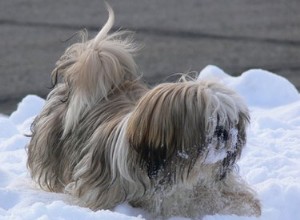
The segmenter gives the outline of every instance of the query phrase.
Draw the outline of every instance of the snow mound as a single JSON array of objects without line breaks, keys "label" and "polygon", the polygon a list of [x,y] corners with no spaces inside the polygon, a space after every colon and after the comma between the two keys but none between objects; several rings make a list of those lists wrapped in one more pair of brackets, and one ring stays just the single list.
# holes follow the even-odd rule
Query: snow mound
[{"label": "snow mound", "polygon": [[19,104],[17,110],[11,114],[9,118],[12,122],[13,123],[17,125],[21,124],[29,118],[36,116],[40,111],[45,102],[45,100],[35,95],[27,95]]},{"label": "snow mound", "polygon": [[[273,73],[261,70],[250,70],[237,77],[230,76],[218,67],[208,66],[202,70],[198,80],[214,79],[219,81],[238,92],[249,104],[252,122],[248,132],[248,143],[239,163],[241,176],[256,190],[263,205],[261,220],[300,220],[300,103],[299,94],[293,85],[285,79]],[[23,134],[28,134],[33,119],[41,110],[45,100],[33,95],[25,97],[19,105],[17,110],[8,117],[0,116],[0,220],[16,219],[21,220],[38,219],[42,220],[53,219],[69,220],[74,219],[113,219],[140,219],[147,218],[148,214],[142,210],[131,207],[127,204],[121,204],[113,210],[101,210],[94,212],[86,208],[75,206],[67,195],[41,191],[30,179],[26,166],[27,157],[25,147],[30,139]],[[230,216],[217,216],[206,216],[203,220],[253,220],[258,218]],[[180,217],[172,217],[173,220],[185,219]]]},{"label": "snow mound", "polygon": [[230,76],[220,69],[218,67],[209,65],[202,70],[199,75],[198,80],[217,80],[227,85],[237,91],[241,95],[243,96],[247,103],[251,106],[257,106],[261,107],[270,108],[276,107],[300,100],[299,94],[295,86],[286,79],[281,76],[275,74],[264,70],[259,69],[255,69],[247,71],[241,74],[241,76],[235,77]]}]

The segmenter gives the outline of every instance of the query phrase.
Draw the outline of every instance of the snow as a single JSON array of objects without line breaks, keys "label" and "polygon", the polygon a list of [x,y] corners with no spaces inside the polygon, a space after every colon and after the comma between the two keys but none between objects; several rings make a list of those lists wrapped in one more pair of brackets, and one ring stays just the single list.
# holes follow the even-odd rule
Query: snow
[{"label": "snow", "polygon": [[232,77],[227,74],[222,70],[217,67],[213,66],[208,66],[200,72],[199,79],[216,79],[232,88],[244,97],[248,105],[255,107],[266,108],[271,108],[281,106],[299,100],[299,94],[295,86],[286,79],[281,76],[275,74],[264,70],[257,69],[253,69],[245,72],[238,77]]},{"label": "snow", "polygon": [[[232,77],[216,66],[208,66],[200,72],[199,80],[208,80],[212,79],[220,81],[238,92],[245,100],[249,106],[251,113],[251,123],[248,133],[248,143],[239,163],[241,176],[256,190],[263,205],[261,220],[300,220],[300,96],[294,85],[284,78],[268,71],[258,69],[246,71],[238,77]],[[5,219],[31,219],[47,220],[54,219],[139,219],[147,218],[148,214],[140,209],[133,208],[126,204],[121,204],[113,210],[100,210],[96,212],[74,205],[71,198],[63,194],[51,193],[40,190],[30,179],[26,166],[26,151],[24,147],[29,140],[24,134],[30,134],[30,125],[34,118],[40,111],[44,104],[44,100],[34,95],[28,95],[21,102],[16,111],[9,116],[0,115],[0,220]],[[206,216],[204,220],[250,220],[258,218],[214,215],[216,216]],[[172,219],[185,219],[180,217],[173,217]]]}]

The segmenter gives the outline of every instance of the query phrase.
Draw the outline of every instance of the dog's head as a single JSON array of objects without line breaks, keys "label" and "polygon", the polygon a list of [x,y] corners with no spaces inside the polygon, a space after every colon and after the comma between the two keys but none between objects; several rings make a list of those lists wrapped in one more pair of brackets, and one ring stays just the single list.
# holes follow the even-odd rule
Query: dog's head
[{"label": "dog's head", "polygon": [[212,82],[187,81],[189,82],[171,83],[162,84],[149,91],[139,102],[129,118],[127,134],[130,146],[137,152],[138,162],[143,168],[145,168],[150,179],[159,179],[160,183],[166,183],[171,184],[188,181],[198,177],[196,176],[190,177],[196,163],[206,165],[218,163],[221,168],[217,178],[223,178],[240,155],[246,140],[246,128],[249,121],[249,116],[247,107],[238,95],[233,91],[218,83]]}]

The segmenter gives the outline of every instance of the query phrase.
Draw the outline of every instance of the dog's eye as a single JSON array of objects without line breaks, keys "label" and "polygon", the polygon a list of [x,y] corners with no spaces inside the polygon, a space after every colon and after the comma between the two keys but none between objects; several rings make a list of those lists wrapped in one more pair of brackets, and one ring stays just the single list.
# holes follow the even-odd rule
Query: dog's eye
[{"label": "dog's eye", "polygon": [[229,136],[227,131],[226,130],[223,126],[217,126],[214,134],[218,139],[222,141],[226,141],[228,140],[228,136]]}]

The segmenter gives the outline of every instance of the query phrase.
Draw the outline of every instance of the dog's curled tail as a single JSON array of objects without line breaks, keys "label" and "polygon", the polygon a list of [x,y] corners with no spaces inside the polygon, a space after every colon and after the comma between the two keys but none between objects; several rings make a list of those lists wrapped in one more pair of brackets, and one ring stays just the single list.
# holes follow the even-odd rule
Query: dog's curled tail
[{"label": "dog's curled tail", "polygon": [[[114,12],[110,6],[106,4],[109,15],[107,22],[96,36],[96,37],[90,40],[86,40],[88,34],[84,33],[82,42],[71,45],[65,52],[56,64],[56,67],[52,73],[52,78],[55,82],[59,76],[62,76],[68,88],[67,100],[68,108],[65,116],[64,127],[64,135],[72,130],[77,124],[82,114],[87,111],[98,101],[104,99],[108,99],[109,94],[116,89],[120,89],[120,84],[126,80],[133,80],[137,78],[137,67],[133,57],[134,52],[137,50],[137,46],[133,42],[127,31],[119,31],[109,34],[114,22]],[[123,37],[125,33],[127,37]]]}]

